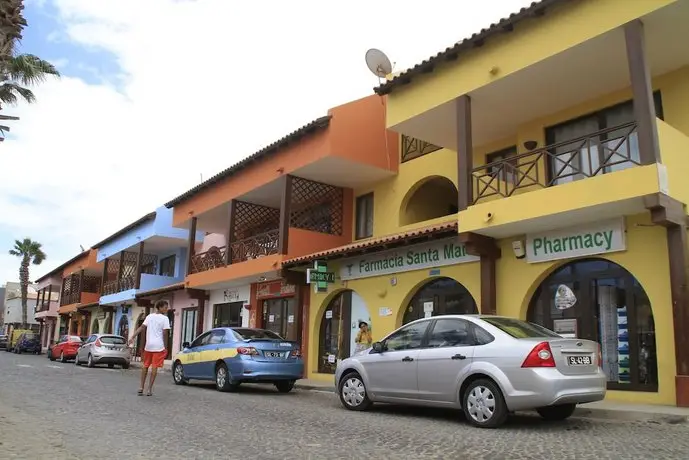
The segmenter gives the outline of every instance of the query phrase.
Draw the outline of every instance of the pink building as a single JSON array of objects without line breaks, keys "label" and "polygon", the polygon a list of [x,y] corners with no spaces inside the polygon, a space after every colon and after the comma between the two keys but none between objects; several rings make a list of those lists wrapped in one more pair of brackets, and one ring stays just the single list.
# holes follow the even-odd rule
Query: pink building
[{"label": "pink building", "polygon": [[57,322],[60,292],[62,284],[62,270],[54,270],[36,280],[36,287],[37,291],[35,301],[35,311],[34,318],[40,325],[40,332],[42,347],[47,348],[55,338],[57,331]]}]

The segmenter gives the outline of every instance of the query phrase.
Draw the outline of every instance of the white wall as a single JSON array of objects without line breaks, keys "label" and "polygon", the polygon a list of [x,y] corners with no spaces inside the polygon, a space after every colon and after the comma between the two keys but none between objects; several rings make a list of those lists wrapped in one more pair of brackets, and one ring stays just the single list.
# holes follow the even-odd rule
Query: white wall
[{"label": "white wall", "polygon": [[[212,329],[213,325],[214,305],[219,304],[233,302],[240,302],[249,303],[250,295],[250,286],[248,285],[238,287],[231,287],[209,291],[210,297],[204,320],[204,330]],[[249,310],[242,308],[242,327],[248,327],[250,314]],[[228,297],[224,296],[227,290]]]},{"label": "white wall", "polygon": [[219,247],[225,246],[225,235],[216,233],[211,233],[204,237],[201,249],[197,252],[204,252],[214,246]]}]

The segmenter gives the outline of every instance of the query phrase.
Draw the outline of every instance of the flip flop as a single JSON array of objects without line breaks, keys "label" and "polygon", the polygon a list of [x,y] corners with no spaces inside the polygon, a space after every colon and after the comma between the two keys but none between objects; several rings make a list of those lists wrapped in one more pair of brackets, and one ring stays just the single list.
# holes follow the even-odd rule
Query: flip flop
[{"label": "flip flop", "polygon": [[152,396],[152,392],[150,391],[149,390],[146,394],[146,396]]},{"label": "flip flop", "polygon": [[144,393],[144,391],[142,390],[138,390],[137,393],[137,395],[142,396]]}]

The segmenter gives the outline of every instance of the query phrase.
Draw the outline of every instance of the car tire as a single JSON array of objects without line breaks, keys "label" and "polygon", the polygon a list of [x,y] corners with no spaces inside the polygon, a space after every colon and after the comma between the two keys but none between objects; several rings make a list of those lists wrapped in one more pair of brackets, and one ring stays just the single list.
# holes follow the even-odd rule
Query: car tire
[{"label": "car tire", "polygon": [[89,368],[93,368],[95,365],[93,361],[93,358],[90,352],[87,358],[87,367]]},{"label": "car tire", "polygon": [[562,421],[570,417],[574,412],[576,408],[576,404],[564,404],[560,405],[550,406],[539,408],[537,410],[538,414],[545,420],[550,421]]},{"label": "car tire", "polygon": [[509,412],[500,389],[496,383],[491,380],[485,379],[479,379],[470,383],[463,394],[462,403],[462,408],[468,422],[476,427],[485,428],[496,428],[502,425],[507,419]]},{"label": "car tire", "polygon": [[114,367],[114,364],[108,364],[108,368],[111,369],[115,368]]},{"label": "car tire", "polygon": [[122,365],[122,369],[129,369],[130,366],[129,363],[126,363]]},{"label": "car tire", "polygon": [[61,352],[60,357],[60,362],[63,363],[67,363],[67,360],[64,354],[64,352]]},{"label": "car tire", "polygon": [[368,393],[362,378],[356,371],[343,376],[340,380],[338,387],[338,393],[341,404],[347,409],[354,411],[364,411],[370,408],[373,403],[368,397]]},{"label": "car tire", "polygon": [[219,363],[216,367],[215,377],[216,389],[222,392],[228,392],[235,391],[239,388],[239,383],[233,382],[231,381],[231,377],[227,367],[224,363]]},{"label": "car tire", "polygon": [[174,363],[172,375],[173,373],[173,380],[176,385],[184,385],[188,384],[188,380],[186,378],[185,379],[183,365],[178,361]]},{"label": "car tire", "polygon": [[55,360],[54,356],[53,358],[52,350],[48,352],[48,359],[52,362],[56,361]]},{"label": "car tire", "polygon": [[275,386],[280,393],[288,393],[294,388],[295,384],[295,380],[284,380],[282,381],[278,381],[274,383]]}]

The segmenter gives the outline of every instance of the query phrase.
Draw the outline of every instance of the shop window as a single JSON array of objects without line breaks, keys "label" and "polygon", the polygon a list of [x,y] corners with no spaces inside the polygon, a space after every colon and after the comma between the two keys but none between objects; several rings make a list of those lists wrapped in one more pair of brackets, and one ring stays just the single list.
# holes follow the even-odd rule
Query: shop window
[{"label": "shop window", "polygon": [[469,292],[462,284],[451,278],[444,277],[435,279],[427,283],[417,291],[408,305],[403,318],[403,324],[422,318],[431,316],[451,314],[477,314],[478,310],[477,306],[473,298]]},{"label": "shop window", "polygon": [[336,368],[337,360],[344,359],[355,353],[368,349],[374,340],[370,314],[364,300],[356,293],[352,291],[342,291],[328,305],[321,320],[319,339],[318,372],[325,373],[334,373]]},{"label": "shop window", "polygon": [[160,260],[159,275],[164,276],[171,277],[175,277],[175,271],[176,257],[175,255],[171,255]]},{"label": "shop window", "polygon": [[299,325],[297,315],[297,305],[295,297],[288,297],[284,298],[272,299],[263,301],[264,323],[266,329],[290,341],[300,342],[299,331]]},{"label": "shop window", "polygon": [[356,221],[355,238],[357,239],[370,238],[373,234],[373,192],[356,198]]},{"label": "shop window", "polygon": [[410,193],[410,196],[404,200],[400,214],[400,225],[403,226],[451,215],[458,213],[458,191],[454,184],[448,179],[444,177],[434,177],[427,180],[421,185]]},{"label": "shop window", "polygon": [[553,330],[564,337],[591,339],[601,344],[602,368],[607,377],[609,390],[657,391],[658,384],[655,327],[650,301],[645,291],[633,275],[619,265],[600,259],[588,259],[568,264],[553,273],[541,283],[530,303],[528,320]]},{"label": "shop window", "polygon": [[180,346],[185,342],[190,343],[194,340],[197,323],[197,308],[190,308],[182,310],[182,334]]},{"label": "shop window", "polygon": [[242,327],[242,321],[241,312],[244,302],[235,302],[219,304],[214,305],[214,310],[213,327],[219,328],[220,327]]}]

